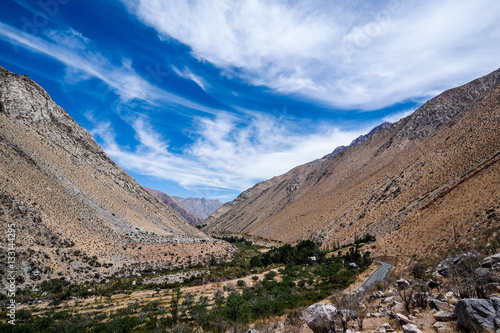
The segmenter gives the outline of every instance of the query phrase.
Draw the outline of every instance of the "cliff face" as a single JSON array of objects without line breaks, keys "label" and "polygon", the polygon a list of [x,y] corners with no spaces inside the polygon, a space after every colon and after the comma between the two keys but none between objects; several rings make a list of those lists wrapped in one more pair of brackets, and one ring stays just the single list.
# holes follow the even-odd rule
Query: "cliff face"
[{"label": "cliff face", "polygon": [[75,122],[63,109],[56,105],[42,88],[27,77],[14,74],[0,67],[0,173],[0,212],[1,228],[6,229],[8,223],[15,223],[19,258],[19,268],[27,277],[34,271],[41,272],[41,278],[60,275],[71,277],[89,278],[98,273],[105,273],[154,267],[181,266],[191,260],[192,262],[210,260],[210,256],[227,257],[232,250],[225,243],[215,242],[202,232],[191,226],[174,211],[159,202],[144,190],[123,170],[112,161],[93,139],[91,135]]},{"label": "cliff face", "polygon": [[409,116],[394,124],[387,125],[356,144],[309,164],[297,168],[286,174],[262,183],[247,191],[234,201],[226,204],[209,218],[205,231],[215,234],[235,234],[288,242],[309,238],[325,244],[352,242],[355,236],[368,232],[378,236],[375,255],[408,255],[444,251],[450,247],[469,243],[491,234],[494,224],[498,225],[500,190],[499,154],[500,150],[500,69],[490,74],[460,87],[445,92],[429,101]]}]

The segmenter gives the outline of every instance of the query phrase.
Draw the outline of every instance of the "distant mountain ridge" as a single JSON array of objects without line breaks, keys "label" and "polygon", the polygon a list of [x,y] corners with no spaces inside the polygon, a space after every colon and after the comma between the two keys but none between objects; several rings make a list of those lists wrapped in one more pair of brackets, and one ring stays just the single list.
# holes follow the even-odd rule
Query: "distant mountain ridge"
[{"label": "distant mountain ridge", "polygon": [[16,262],[23,271],[25,281],[37,281],[58,276],[70,279],[90,279],[102,274],[119,273],[126,274],[148,268],[182,267],[190,263],[227,259],[233,250],[229,244],[214,240],[189,224],[170,208],[160,203],[143,189],[122,169],[112,161],[87,131],[79,125],[60,107],[53,102],[47,92],[25,75],[16,75],[0,66],[0,229],[6,234],[8,224],[16,224]]},{"label": "distant mountain ridge", "polygon": [[174,196],[173,198],[175,199],[188,209],[193,212],[203,220],[205,219],[223,205],[222,201],[203,198],[196,198],[192,197],[184,198]]},{"label": "distant mountain ridge", "polygon": [[203,230],[214,235],[234,235],[292,243],[304,239],[311,239],[326,245],[340,244],[353,241],[356,236],[368,232],[378,236],[374,255],[396,257],[429,254],[435,255],[454,246],[487,240],[492,234],[491,228],[499,223],[500,205],[500,69],[490,74],[457,88],[451,89],[430,100],[409,116],[393,124],[384,124],[373,133],[346,148],[342,147],[325,157],[297,167],[287,173],[257,184],[244,192],[235,200],[226,204],[204,221],[207,225]]}]

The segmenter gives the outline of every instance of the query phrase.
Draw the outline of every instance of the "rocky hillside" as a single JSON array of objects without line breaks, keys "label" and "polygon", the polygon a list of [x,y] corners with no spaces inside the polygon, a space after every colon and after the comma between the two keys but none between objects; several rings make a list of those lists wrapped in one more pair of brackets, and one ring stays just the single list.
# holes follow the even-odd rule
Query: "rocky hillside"
[{"label": "rocky hillside", "polygon": [[228,244],[212,240],[206,234],[191,226],[180,216],[147,193],[124,171],[111,160],[93,139],[91,135],[75,122],[63,109],[56,105],[42,88],[26,76],[13,74],[0,66],[0,170],[0,228],[5,236],[8,224],[15,224],[16,250],[16,270],[20,281],[29,281],[61,276],[84,279],[93,277],[97,274],[137,270],[148,267],[160,267],[181,266],[185,264],[228,257],[233,249]]},{"label": "rocky hillside", "polygon": [[430,100],[412,114],[394,124],[388,125],[360,142],[327,157],[298,167],[283,175],[258,184],[243,193],[235,200],[223,206],[204,222],[208,224],[203,230],[215,234],[230,234],[292,243],[307,238],[326,244],[335,245],[354,241],[355,237],[368,233],[376,235],[378,239],[373,251],[375,256],[416,256],[433,254],[473,242],[483,242],[497,232],[500,213],[500,69],[486,76],[454,89],[449,90]]},{"label": "rocky hillside", "polygon": [[173,197],[185,207],[196,214],[202,221],[208,217],[224,204],[218,200],[214,200],[202,198],[197,198],[189,197],[187,198]]},{"label": "rocky hillside", "polygon": [[202,219],[197,215],[186,207],[176,198],[170,196],[161,191],[151,189],[143,187],[146,191],[159,200],[168,206],[176,212],[192,225],[196,225],[201,222]]}]

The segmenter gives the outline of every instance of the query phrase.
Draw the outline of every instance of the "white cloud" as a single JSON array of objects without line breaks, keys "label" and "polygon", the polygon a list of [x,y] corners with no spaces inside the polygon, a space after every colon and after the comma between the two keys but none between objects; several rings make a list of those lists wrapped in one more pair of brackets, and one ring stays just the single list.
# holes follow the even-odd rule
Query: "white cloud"
[{"label": "white cloud", "polygon": [[0,22],[0,38],[16,45],[52,58],[66,65],[66,82],[76,82],[93,78],[99,79],[118,95],[123,102],[136,98],[146,101],[152,104],[163,103],[175,104],[205,112],[212,113],[216,111],[161,89],[155,86],[135,72],[129,59],[122,59],[121,65],[115,65],[99,52],[92,50],[98,48],[92,46],[92,41],[85,37],[80,33],[70,28],[66,30],[47,30],[45,34],[50,40],[29,34]]},{"label": "white cloud", "polygon": [[198,1],[122,0],[139,19],[156,29],[163,38],[174,38],[191,47],[194,57],[214,63],[229,75],[238,75],[254,84],[267,86],[285,93],[295,93],[339,107],[350,108],[375,109],[409,99],[427,97],[485,74],[497,68],[500,49],[500,2],[493,0],[465,1],[424,1],[414,2],[395,0],[373,3],[364,3],[352,1],[305,1],[265,0],[220,1],[202,0]]},{"label": "white cloud", "polygon": [[201,77],[195,74],[190,70],[186,67],[182,71],[177,68],[178,67],[172,66],[172,68],[177,75],[181,77],[192,81],[196,83],[199,87],[205,91],[207,91],[207,84],[205,80]]},{"label": "white cloud", "polygon": [[287,123],[275,117],[254,112],[249,112],[242,118],[238,118],[228,113],[221,113],[213,119],[198,118],[197,130],[193,135],[193,143],[185,148],[182,153],[173,153],[157,130],[143,118],[138,118],[131,122],[139,145],[134,149],[118,146],[108,124],[96,124],[96,129],[92,133],[100,137],[104,142],[103,147],[112,158],[125,168],[138,173],[176,182],[191,190],[202,188],[243,190],[251,186],[256,182],[287,172],[294,167],[330,153],[334,147],[348,144],[356,137],[367,132],[368,128],[357,131],[345,131],[325,125],[318,127],[315,133],[306,135],[291,131]]}]

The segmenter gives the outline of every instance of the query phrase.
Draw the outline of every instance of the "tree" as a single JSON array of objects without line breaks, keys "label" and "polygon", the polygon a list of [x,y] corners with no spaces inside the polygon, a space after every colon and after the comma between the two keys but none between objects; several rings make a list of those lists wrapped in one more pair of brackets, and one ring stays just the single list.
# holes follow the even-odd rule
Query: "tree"
[{"label": "tree", "polygon": [[358,325],[361,330],[363,326],[363,320],[366,313],[366,307],[362,303],[364,295],[360,293],[345,293],[339,290],[332,295],[331,300],[332,304],[340,310],[337,313],[337,317],[340,321],[342,328],[343,332],[346,332],[348,328],[351,321],[357,320]]},{"label": "tree", "polygon": [[188,292],[185,296],[183,302],[182,300],[181,310],[182,316],[186,316],[189,310],[190,310],[194,303],[195,297],[193,294]]},{"label": "tree", "polygon": [[397,291],[403,303],[408,314],[410,314],[411,309],[414,299],[414,295],[416,290],[416,286],[410,282],[410,286],[409,286],[405,284],[398,285]]},{"label": "tree", "polygon": [[177,324],[179,312],[179,305],[182,293],[181,289],[178,287],[173,291],[171,299],[169,311],[171,315],[174,327]]},{"label": "tree", "polygon": [[247,301],[237,292],[233,292],[227,297],[226,310],[227,318],[235,322],[237,321],[247,322],[251,314],[251,310],[249,305]]}]

